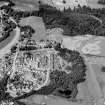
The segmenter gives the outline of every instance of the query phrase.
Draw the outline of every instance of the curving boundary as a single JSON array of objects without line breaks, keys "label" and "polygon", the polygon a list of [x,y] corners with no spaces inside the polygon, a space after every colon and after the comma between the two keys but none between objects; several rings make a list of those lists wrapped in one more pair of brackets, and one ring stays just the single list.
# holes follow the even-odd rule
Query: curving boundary
[{"label": "curving boundary", "polygon": [[5,39],[7,40],[2,41],[0,44],[0,57],[1,57],[10,51],[10,49],[14,44],[18,43],[19,38],[20,34],[20,30],[17,26],[16,29],[12,32],[8,38]]}]

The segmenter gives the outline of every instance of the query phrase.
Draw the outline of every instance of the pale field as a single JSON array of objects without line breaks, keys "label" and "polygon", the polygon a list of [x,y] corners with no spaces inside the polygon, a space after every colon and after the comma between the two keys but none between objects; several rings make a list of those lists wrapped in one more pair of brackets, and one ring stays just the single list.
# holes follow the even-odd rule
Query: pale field
[{"label": "pale field", "polygon": [[[99,49],[99,53],[96,52],[96,54],[94,51],[93,55],[101,56],[104,57],[105,55],[105,47],[104,49],[105,41],[105,37],[98,36],[92,35],[86,35],[88,36],[84,35],[82,38],[82,36],[72,37],[64,37],[63,40],[63,46],[69,49],[72,49],[70,48],[75,49],[76,49],[82,53],[88,54],[87,52],[85,53],[85,50],[83,53],[83,48],[90,44],[93,44],[94,46],[95,42],[97,46],[98,44]],[[89,55],[92,55],[92,53],[93,52],[89,53]],[[96,49],[98,50],[97,47]]]},{"label": "pale field", "polygon": [[[90,69],[88,69],[87,76],[88,76],[87,81],[89,81],[88,84],[88,88],[90,92],[92,95],[93,96],[94,96],[97,101],[97,103],[102,103],[100,104],[98,105],[104,105],[102,104],[104,100],[103,100],[105,97],[105,75],[102,71],[101,73],[101,68],[104,64],[105,67],[105,58],[99,57],[95,56],[97,57],[87,56],[86,55],[87,62],[89,65]],[[102,100],[102,101],[99,100],[103,99]]]},{"label": "pale field", "polygon": [[[39,102],[45,102],[49,105],[80,105],[89,105],[93,105],[92,101],[90,104],[91,99],[95,98],[95,99],[99,100],[102,94],[102,91],[103,85],[105,81],[104,74],[103,75],[100,71],[100,67],[103,65],[105,65],[105,58],[99,56],[105,56],[105,49],[104,47],[105,43],[105,39],[103,38],[99,38],[99,37],[96,39],[96,37],[88,37],[80,38],[82,39],[76,37],[76,38],[67,37],[67,40],[65,39],[64,38],[65,42],[63,46],[68,48],[71,49],[72,49],[73,44],[75,46],[77,46],[77,50],[79,50],[80,51],[83,46],[88,43],[92,42],[96,41],[94,40],[101,40],[102,41],[100,45],[102,49],[100,54],[95,56],[93,55],[82,55],[86,57],[88,67],[87,76],[87,81],[85,83],[81,84],[78,86],[79,90],[78,99],[83,99],[87,102],[81,103],[76,103],[68,102],[64,100],[60,99],[56,97],[56,98],[51,97],[47,98],[44,97],[43,99],[40,97],[39,97],[41,101]],[[21,24],[27,25],[25,24],[27,24],[32,26],[36,31],[33,38],[36,40],[45,39],[46,39],[46,30],[43,23],[42,18],[39,18],[35,17],[34,19],[32,18],[23,19]],[[37,101],[37,99],[35,102],[36,96],[33,96],[28,99],[27,98],[27,103],[31,105],[36,105]],[[1,43],[0,46],[0,48],[2,48],[8,44],[12,40],[13,36],[11,35],[6,41]],[[95,7],[100,7],[94,4],[95,3],[96,3],[96,0],[89,0],[90,5],[94,6]],[[52,34],[52,38],[56,40],[58,40],[60,36],[62,38],[59,40],[63,40],[63,38],[59,35],[55,35],[53,36]],[[88,63],[93,63],[90,65],[88,65]],[[92,2],[93,4],[91,4]],[[32,99],[33,97],[33,101]],[[99,105],[101,105],[100,103]]]},{"label": "pale field", "polygon": [[89,6],[92,8],[105,8],[105,5],[103,5],[96,3],[99,1],[97,0],[87,0],[88,7]]},{"label": "pale field", "polygon": [[42,18],[38,17],[28,17],[30,18],[25,18],[21,20],[20,25],[24,25],[22,26],[27,25],[33,26],[31,27],[36,31],[34,35],[33,33],[33,40],[34,38],[37,42],[38,41],[42,39],[45,39],[45,41],[47,36],[46,35],[46,31]]},{"label": "pale field", "polygon": [[[79,88],[78,101],[79,99],[83,99],[86,100],[82,103],[76,102],[78,103],[73,102],[75,103],[68,102],[64,100],[60,99],[58,100],[57,96],[55,99],[54,99],[50,97],[49,99],[44,98],[43,101],[44,102],[48,103],[48,105],[53,105],[51,104],[55,103],[55,105],[61,104],[62,105],[70,105],[68,104],[75,105],[80,105],[78,104],[83,105],[81,104],[85,105],[89,105],[87,104],[91,105],[92,103],[91,99],[92,100],[94,98],[98,100],[101,96],[101,92],[100,87],[96,79],[97,78],[95,73],[94,72],[94,67],[92,66],[88,66],[89,68],[88,67],[87,77],[87,81],[85,83],[81,84],[80,84],[78,88]],[[104,47],[104,42],[105,42],[104,38],[100,37],[101,38],[97,37],[99,38],[88,36],[90,37],[81,37],[77,36],[79,37],[64,37],[66,44],[64,44],[64,47],[68,47],[66,48],[71,49],[71,47],[73,44],[74,42],[74,46],[77,45],[78,45],[77,51],[78,50],[80,51],[83,46],[88,43],[93,42],[97,40],[101,40],[101,46]],[[44,26],[43,22],[41,18],[37,18],[33,19],[31,18],[29,19],[30,18],[22,20],[22,24],[27,25],[25,24],[30,25],[36,30],[36,32],[33,38],[36,40],[39,40],[45,38],[46,40],[46,31],[44,27]],[[96,62],[99,64],[98,62],[100,62],[100,65],[102,61],[102,64],[104,60],[102,56],[101,59],[97,58],[97,56],[95,56],[95,59],[93,55],[90,56],[92,57],[86,56],[84,57],[88,58],[87,62],[88,62],[87,64],[90,62],[88,61],[93,62],[93,61]],[[32,101],[30,101],[31,99],[30,97],[29,102],[30,104],[31,105],[36,102],[37,104],[37,100],[35,101],[36,96],[33,96],[34,100],[34,102]],[[53,37],[53,35],[52,33],[53,39],[54,37],[57,41],[57,38],[59,39],[60,33],[58,36],[57,33],[58,34],[57,32]],[[104,57],[104,50],[102,47],[102,53]],[[60,38],[63,40],[63,37]],[[39,24],[40,22],[40,26]],[[41,25],[42,23],[43,25]],[[55,36],[57,35],[57,37]],[[92,87],[94,86],[94,88]],[[92,59],[93,57],[93,60]],[[93,84],[94,82],[94,85]]]},{"label": "pale field", "polygon": [[[78,3],[76,2],[75,1],[75,0],[66,0],[67,3],[65,4],[62,3],[62,0],[52,0],[53,2],[53,4],[52,4],[51,0],[41,0],[42,2],[50,4],[55,6],[55,7],[60,8],[61,8],[62,11],[64,7],[64,6],[68,8],[70,6],[72,9],[74,6],[78,6]],[[104,7],[105,9],[105,5],[103,5],[96,3],[99,1],[97,0],[77,0],[76,1],[80,1],[79,2],[82,7],[84,4],[91,7],[92,8],[103,8]],[[48,2],[49,1],[51,2]]]},{"label": "pale field", "polygon": [[16,6],[12,8],[21,8],[23,10],[38,10],[39,8],[38,0],[13,0],[14,3],[15,1]]},{"label": "pale field", "polygon": [[[99,1],[97,0],[78,0],[78,2],[74,1],[76,0],[66,0],[66,4],[64,4],[63,5],[62,0],[40,0],[42,3],[51,5],[61,10],[63,10],[65,6],[65,8],[71,7],[73,9],[75,5],[77,8],[78,4],[78,3],[82,6],[85,5],[90,6],[92,8],[105,8],[105,5],[103,5],[96,3]],[[21,10],[25,11],[26,10],[30,10],[28,11],[33,10],[38,10],[39,8],[38,0],[24,0],[26,1],[22,0],[14,0],[12,1],[16,3],[16,6],[12,8],[14,8],[20,10],[21,7]]]},{"label": "pale field", "polygon": [[[98,39],[101,43],[100,44],[100,48],[101,46],[102,50],[100,54],[95,56],[95,57],[94,59],[94,55],[89,54],[91,55],[90,57],[84,54],[83,56],[87,59],[88,58],[87,62],[86,60],[88,67],[87,74],[87,78],[86,83],[85,81],[82,85],[81,83],[78,88],[79,88],[79,93],[77,99],[79,100],[81,99],[86,101],[81,101],[84,103],[80,103],[80,104],[87,105],[89,104],[90,105],[92,104],[93,105],[93,99],[99,100],[97,101],[99,102],[101,96],[102,98],[102,95],[100,87],[99,82],[97,82],[97,78],[95,73],[94,72],[94,67],[89,65],[88,65],[90,60],[91,62],[95,61],[94,62],[96,61],[99,64],[98,62],[100,62],[101,65],[101,60],[102,62],[102,64],[104,60],[102,60],[103,59],[105,58],[101,57],[99,60],[100,56],[103,56],[105,55],[104,52],[105,52],[104,47],[105,39],[102,37],[97,37],[89,35],[88,35],[85,37],[79,37],[81,36],[75,37],[63,37],[62,34],[61,34],[54,32],[55,33],[51,33],[51,36],[49,35],[50,36],[49,39],[60,40],[62,40],[63,47],[65,47],[69,49],[73,49],[73,48],[81,52],[82,55],[84,53],[80,51],[87,43],[91,43],[97,41]],[[37,33],[34,35],[34,39],[37,40],[44,38],[46,39],[46,32],[45,28],[41,28],[40,28],[39,24],[38,27],[37,26],[38,22],[43,22],[43,21],[38,18],[37,19],[33,19],[35,20],[35,24],[32,24],[34,23],[29,21],[32,21],[32,17],[31,19],[27,19],[27,22],[25,18],[24,23],[22,19],[22,22],[24,24],[28,24],[32,25],[36,30]],[[78,101],[77,103],[74,103],[68,102],[61,99],[58,100],[60,101],[56,101],[56,97],[55,99],[49,98],[49,100],[48,100],[45,98],[44,98],[43,102],[44,100],[44,102],[48,103],[48,105],[52,105],[52,103],[56,102],[56,104],[60,104],[62,103],[66,105],[69,105],[71,103],[71,105],[79,105]],[[32,96],[35,97],[37,96]],[[41,24],[43,23],[39,23]],[[42,26],[44,27],[44,25]],[[37,27],[36,29],[35,27]],[[45,31],[42,31],[43,30]]]},{"label": "pale field", "polygon": [[[78,50],[85,59],[87,67],[88,67],[87,72],[87,78],[85,82],[78,85],[79,93],[77,97],[79,99],[84,99],[86,101],[94,99],[96,100],[99,105],[100,102],[100,105],[101,105],[103,98],[102,98],[105,93],[103,95],[103,91],[105,88],[105,74],[101,72],[101,69],[102,65],[105,65],[105,47],[104,49],[105,43],[105,38],[103,37],[97,37],[93,36],[85,37],[77,36],[79,37],[65,37],[63,42],[63,46],[69,49],[73,49]],[[88,53],[90,54],[84,54],[81,50],[84,46],[90,43],[94,43],[97,42],[101,42],[99,43],[98,44],[100,48],[100,53],[99,53],[95,55],[95,52],[94,54]]]},{"label": "pale field", "polygon": [[[52,104],[59,105],[57,104],[64,105],[70,105],[68,104],[75,105],[93,105],[94,101],[94,100],[98,102],[96,103],[102,103],[102,101],[100,101],[102,97],[102,91],[100,87],[99,80],[99,78],[97,82],[97,76],[95,73],[96,68],[98,69],[97,70],[99,70],[99,68],[97,67],[97,65],[95,69],[94,66],[90,64],[90,62],[99,64],[100,61],[100,64],[104,63],[103,60],[104,62],[104,58],[100,57],[102,58],[95,56],[95,58],[92,54],[90,57],[86,55],[82,55],[86,58],[86,63],[88,68],[87,71],[87,80],[85,82],[78,85],[79,93],[77,97],[77,102],[72,102],[61,99],[57,97],[53,97],[53,96],[45,98],[45,96],[42,101],[43,102],[44,102],[48,104],[49,105],[54,105]],[[87,43],[93,41],[97,40],[96,39],[95,37],[90,37],[90,36],[86,38],[87,37],[82,37],[80,38],[79,36],[75,38],[71,38],[73,41],[73,39],[75,40],[79,40],[79,43],[81,39],[82,41],[83,46]],[[70,43],[72,43],[69,41],[71,40],[66,40],[66,42],[68,45],[70,47],[70,45],[72,44],[69,44]],[[36,102],[38,101],[36,100],[35,102],[35,98],[37,96],[33,96],[34,100],[35,103]],[[31,100],[31,96],[28,100],[29,100],[29,103],[30,102],[34,102],[32,101],[30,101]],[[100,40],[103,40],[104,41],[101,37]],[[42,96],[39,97],[42,99]],[[70,38],[69,36],[68,39]],[[83,43],[86,42],[85,44]],[[99,39],[98,37],[97,39]],[[67,44],[66,46],[65,46],[66,48]],[[68,48],[70,49],[71,49],[71,48]],[[55,38],[56,40],[56,37]],[[83,101],[80,101],[81,100]]]},{"label": "pale field", "polygon": [[67,8],[71,7],[73,10],[73,8],[78,6],[78,4],[82,5],[80,6],[87,5],[86,0],[64,0],[66,1],[65,5],[62,1],[63,0],[40,0],[45,4],[46,4],[56,7],[58,9],[63,10],[65,6],[65,8]]},{"label": "pale field", "polygon": [[[103,90],[102,89],[105,83],[103,82],[105,82],[104,73],[103,75],[100,71],[100,67],[103,65],[105,65],[105,60],[104,55],[105,57],[105,51],[104,47],[105,43],[105,39],[101,37],[93,37],[89,36],[91,37],[86,37],[82,38],[74,37],[76,38],[67,37],[67,41],[66,39],[64,39],[63,46],[68,48],[71,49],[76,48],[72,46],[77,46],[77,48],[76,49],[81,52],[81,47],[82,49],[84,45],[91,42],[95,42],[97,40],[101,40],[101,45],[100,43],[101,48],[101,52],[100,54],[95,56],[90,54],[91,55],[83,55],[86,59],[86,60],[88,67],[87,74],[87,78],[86,82],[82,83],[83,84],[78,85],[79,93],[77,97],[78,101],[80,99],[86,100],[81,103],[80,104],[81,105],[83,104],[84,105],[91,105],[95,104],[93,102],[94,98],[96,102],[97,100],[97,105],[101,105],[102,101],[100,101],[102,97],[103,93]],[[53,105],[53,104],[57,105],[61,104],[59,105],[79,105],[79,104],[79,103],[73,103],[65,101],[61,99],[58,99],[56,96],[55,98],[51,97],[45,98],[44,96],[43,102],[45,102],[49,105]],[[100,5],[97,5],[97,0],[88,0],[88,5],[92,7],[93,8],[101,8],[104,6]],[[63,40],[62,36],[58,35],[59,34],[56,34],[49,37],[51,39],[58,40],[60,36],[60,40]],[[43,38],[43,32],[42,33],[42,34],[39,32],[36,33],[38,34],[35,34],[34,38],[37,39],[37,35]],[[36,96],[33,96],[34,100]],[[36,28],[39,30],[40,31],[40,28]],[[37,23],[35,27],[36,27],[38,23]],[[29,101],[31,99],[30,97]],[[35,104],[37,102],[36,100]],[[41,34],[42,36],[40,36]],[[101,56],[103,57],[100,57]]]},{"label": "pale field", "polygon": [[[36,10],[40,9],[39,8],[38,0],[12,0],[16,3],[16,7],[12,7],[15,8],[21,8],[23,10],[34,10],[32,9]],[[76,0],[66,0],[67,3],[65,4],[62,3],[62,0],[40,0],[42,3],[49,4],[58,8],[59,9],[63,10],[64,7],[68,8],[70,6],[72,8],[74,8],[74,6],[78,6],[78,3],[74,1]],[[105,5],[103,5],[96,3],[99,1],[97,0],[78,0],[78,1],[82,7],[84,4],[90,6],[92,8],[103,8],[104,7],[105,9]]]}]

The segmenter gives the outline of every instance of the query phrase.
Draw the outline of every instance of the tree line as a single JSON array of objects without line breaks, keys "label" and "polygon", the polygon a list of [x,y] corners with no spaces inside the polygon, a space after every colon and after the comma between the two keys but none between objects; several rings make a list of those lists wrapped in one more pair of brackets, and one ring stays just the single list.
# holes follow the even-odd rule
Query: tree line
[{"label": "tree line", "polygon": [[[65,7],[63,11],[58,10],[54,7],[53,7],[46,5],[40,5],[38,13],[39,14],[38,16],[42,17],[44,22],[47,29],[54,28],[58,27],[63,29],[64,31],[64,35],[72,36],[79,35],[83,35],[88,34],[104,36],[104,34],[102,33],[100,33],[100,27],[104,32],[103,26],[104,28],[105,21],[104,16],[105,18],[105,11],[104,7],[103,9],[92,9],[89,7],[83,6],[85,7],[78,6],[78,8],[74,8],[73,11],[71,8],[65,9]],[[94,16],[100,19],[101,21],[102,19],[103,24],[101,24],[99,20],[92,17],[93,16]]]}]

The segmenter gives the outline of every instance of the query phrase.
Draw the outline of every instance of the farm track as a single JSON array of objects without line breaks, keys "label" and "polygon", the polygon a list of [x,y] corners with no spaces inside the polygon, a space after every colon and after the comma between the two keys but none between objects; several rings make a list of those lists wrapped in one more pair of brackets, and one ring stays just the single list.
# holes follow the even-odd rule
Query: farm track
[{"label": "farm track", "polygon": [[99,21],[102,26],[102,20],[98,18],[95,16],[91,15],[91,17]]},{"label": "farm track", "polygon": [[105,58],[100,57],[96,57],[98,56],[92,58],[92,56],[90,57],[85,57],[86,59],[87,64],[89,68],[88,67],[87,75],[88,85],[88,89],[89,89],[91,94],[93,95],[91,96],[94,96],[96,103],[96,105],[103,105],[104,101],[104,95],[101,85],[105,85],[104,84],[100,84],[100,81],[104,81],[102,80],[98,81],[100,80],[98,80],[100,76],[100,79],[102,79],[101,70],[100,66],[101,67],[103,65],[105,65]]}]

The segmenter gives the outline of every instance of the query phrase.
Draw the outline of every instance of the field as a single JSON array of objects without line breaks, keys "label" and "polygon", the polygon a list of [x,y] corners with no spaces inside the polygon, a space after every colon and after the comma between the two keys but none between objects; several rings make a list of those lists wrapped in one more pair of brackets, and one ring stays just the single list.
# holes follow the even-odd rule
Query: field
[{"label": "field", "polygon": [[[62,37],[62,34],[60,37],[60,34],[57,33],[53,35],[53,32],[51,37],[50,35],[50,38],[57,40],[61,37],[61,41],[63,38],[63,46],[68,48],[69,49],[75,49],[81,52],[81,53],[84,57],[86,59],[86,63],[88,68],[87,74],[87,78],[86,82],[82,83],[83,84],[78,85],[79,93],[77,97],[78,101],[76,102],[72,102],[66,101],[57,97],[54,97],[50,96],[46,98],[45,96],[43,99],[43,96],[37,97],[41,99],[40,100],[39,105],[41,101],[42,102],[46,102],[49,105],[93,105],[95,100],[96,102],[97,100],[97,105],[101,105],[101,101],[103,93],[105,82],[105,74],[102,73],[100,69],[101,69],[102,65],[105,65],[105,47],[104,49],[105,43],[105,38],[103,37],[95,37],[91,36],[83,37]],[[24,26],[25,25],[29,25],[33,27],[36,32],[35,33],[32,38],[38,41],[42,39],[43,39],[47,40],[46,29],[43,22],[42,18],[36,17],[30,17],[21,20],[20,24]],[[96,41],[97,40],[98,40],[101,42],[99,46],[100,46],[101,49],[100,54],[96,55],[89,54],[85,54],[80,50],[88,43],[92,43]],[[21,6],[25,5],[24,6],[24,9],[28,10],[26,5],[31,2],[31,3],[29,8],[33,5],[33,0],[26,0],[24,5],[24,2],[23,0],[18,0],[20,1],[13,0],[17,2],[17,7],[19,7],[21,3]],[[11,42],[15,35],[15,34],[12,33],[11,36],[1,43],[0,44],[0,49],[1,49],[7,45]],[[27,103],[31,105],[36,105],[37,102],[38,104],[36,96],[32,96],[24,100]],[[102,8],[103,6],[96,3],[99,0],[88,0],[88,5],[92,7],[98,8]],[[34,4],[36,5],[34,5],[37,10],[38,6],[39,5]],[[34,0],[34,1],[35,2],[37,1]],[[36,102],[35,100],[36,98]]]},{"label": "field", "polygon": [[[16,1],[18,0],[13,0],[17,5],[17,7],[23,6],[22,7],[27,10],[27,9],[31,10],[29,9],[36,9],[37,10],[39,5],[38,4],[38,0],[24,0],[26,1],[22,0],[20,0]],[[97,0],[86,0],[87,1],[87,5],[91,7],[92,8],[101,8],[105,7],[105,6],[97,3],[99,1]],[[74,5],[73,4],[71,1],[73,0],[71,0],[69,3],[69,0],[67,0],[67,8],[70,4],[73,9],[73,6],[76,5],[78,4],[74,3]],[[62,10],[63,6],[64,5],[61,5],[63,3],[58,3],[58,7],[60,5]],[[48,0],[39,0],[42,1],[44,3],[48,2]],[[81,5],[83,5],[84,2],[86,4],[85,0],[84,0],[83,0]],[[53,5],[51,1],[47,4],[51,3],[49,4]],[[56,0],[53,1],[56,2]]]},{"label": "field", "polygon": [[[105,43],[105,38],[103,37],[91,37],[93,36],[88,37],[84,37],[78,36],[79,37],[75,37],[69,38],[71,37],[65,37],[64,39],[64,43],[63,41],[64,46],[70,49],[72,48],[76,49],[77,46],[77,50],[80,51],[84,58],[85,58],[87,66],[88,66],[87,77],[87,79],[85,83],[79,85],[79,90],[78,99],[85,99],[85,101],[91,100],[95,98],[96,99],[98,103],[101,103],[103,98],[101,97],[105,96],[105,93],[103,92],[105,88],[104,89],[105,85],[105,74],[101,72],[101,68],[104,64],[105,67],[105,50],[104,45],[105,45],[104,41]],[[99,45],[100,49],[100,53],[95,55],[95,53],[93,54],[89,53],[91,54],[84,54],[81,50],[85,45],[89,43],[93,43],[97,41],[100,41]],[[71,45],[75,47],[70,47],[71,44],[71,43],[73,44]],[[73,41],[74,43],[74,44],[72,43]],[[98,104],[100,105],[102,104],[100,104]]]},{"label": "field", "polygon": [[105,8],[105,5],[103,5],[96,3],[99,1],[97,0],[87,0],[88,7],[89,6],[92,8]]},{"label": "field", "polygon": [[[71,49],[73,48],[73,45],[75,49],[77,45],[77,50],[80,51],[81,51],[81,50],[84,46],[85,45],[88,43],[94,42],[98,40],[101,42],[100,45],[101,49],[102,49],[100,54],[98,55],[87,55],[83,54],[83,52],[80,53],[86,58],[86,62],[88,67],[87,76],[87,81],[82,84],[81,83],[78,87],[79,89],[79,93],[77,99],[78,99],[77,103],[73,102],[75,103],[68,102],[64,100],[60,99],[58,101],[58,99],[56,96],[55,99],[52,97],[48,97],[48,99],[44,98],[44,100],[42,100],[50,105],[55,102],[56,105],[57,103],[57,105],[62,103],[62,105],[64,104],[67,105],[71,104],[72,105],[80,105],[78,104],[83,105],[81,104],[86,105],[93,105],[94,100],[95,100],[99,103],[103,102],[102,101],[100,102],[102,95],[102,88],[101,90],[99,81],[103,81],[102,80],[98,78],[98,80],[97,81],[97,76],[96,69],[94,65],[95,64],[91,64],[92,62],[96,64],[97,65],[98,63],[97,71],[100,71],[100,68],[98,68],[104,60],[103,56],[105,56],[105,52],[104,48],[105,38],[101,37],[95,37],[94,35],[94,37],[90,35],[87,35],[87,37],[63,37],[63,41],[65,42],[62,42],[64,47],[68,47],[66,48]],[[32,26],[36,31],[36,32],[33,36],[33,37],[35,40],[39,40],[43,38],[46,39],[47,35],[46,37],[46,30],[44,26],[43,22],[41,18],[37,18],[37,17],[34,18],[30,17],[32,18],[23,19],[21,22],[22,26],[23,25],[27,24]],[[55,34],[54,36],[52,32],[52,38],[56,40],[58,39],[55,39],[59,37],[58,36],[57,33],[53,33]],[[30,104],[30,102],[31,98],[32,97],[28,98]],[[34,24],[33,25],[33,20],[36,23]],[[34,99],[37,96],[33,96]],[[100,65],[99,63],[100,61]],[[60,37],[60,34],[59,35]],[[57,37],[56,36],[57,34]],[[101,56],[103,57],[100,57]],[[101,75],[100,76],[101,78]],[[37,100],[36,101],[37,103]]]},{"label": "field", "polygon": [[22,26],[27,25],[33,26],[31,27],[36,31],[34,35],[33,34],[33,39],[37,40],[37,41],[42,39],[46,39],[46,31],[42,18],[36,17],[31,17],[23,19],[22,19],[20,23],[20,25],[24,25]]},{"label": "field", "polygon": [[[38,0],[26,0],[24,1],[24,0],[13,0],[13,2],[15,2],[16,6],[14,8],[17,8],[18,9],[18,8],[21,8],[21,10],[25,11],[24,10],[27,10],[30,11],[30,10],[38,10],[39,7],[39,5],[38,5]],[[20,9],[19,10],[20,10]]]}]

